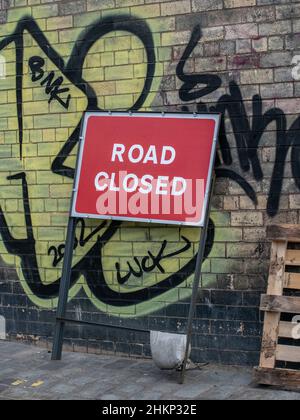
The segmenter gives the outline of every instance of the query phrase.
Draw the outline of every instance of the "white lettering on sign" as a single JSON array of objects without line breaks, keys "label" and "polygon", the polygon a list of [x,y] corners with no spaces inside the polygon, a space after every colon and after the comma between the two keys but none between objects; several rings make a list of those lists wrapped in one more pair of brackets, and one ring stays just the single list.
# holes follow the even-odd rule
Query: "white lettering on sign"
[{"label": "white lettering on sign", "polygon": [[[170,193],[174,196],[180,196],[184,194],[187,188],[187,182],[184,178],[180,177],[175,177],[173,181],[172,192]],[[178,190],[178,184],[179,186],[181,182],[181,189]]]},{"label": "white lettering on sign", "polygon": [[128,155],[129,161],[132,163],[139,163],[143,159],[144,151],[143,147],[140,145],[133,145],[130,149]]},{"label": "white lettering on sign", "polygon": [[[162,165],[167,165],[172,164],[175,160],[176,156],[176,152],[174,148],[169,146],[164,146],[163,148],[161,162]],[[167,158],[167,153],[170,152],[171,154],[171,155],[168,160]]]},{"label": "white lettering on sign", "polygon": [[168,193],[168,191],[166,189],[168,186],[169,177],[165,176],[160,176],[162,177],[158,177],[157,181],[156,190],[156,194],[159,195],[167,195]]},{"label": "white lettering on sign", "polygon": [[156,150],[155,146],[151,145],[147,153],[143,162],[145,164],[149,162],[156,164],[158,163],[156,152]]},{"label": "white lettering on sign", "polygon": [[106,172],[99,172],[95,178],[95,185],[96,191],[103,192],[106,190],[117,192],[119,192],[121,189],[128,193],[132,193],[137,191],[142,194],[149,194],[154,190],[157,195],[167,195],[171,189],[171,196],[180,196],[184,194],[187,188],[187,182],[184,178],[178,177],[171,179],[167,176],[158,176],[156,180],[152,175],[144,175],[141,179],[135,174],[131,173],[120,179],[120,183],[117,187],[116,177],[116,173],[112,173],[110,178]]},{"label": "white lettering on sign", "polygon": [[[155,178],[151,175],[144,175],[141,179],[141,185],[144,187],[141,187],[139,192],[143,194],[149,194],[152,190],[152,183],[154,179]],[[147,188],[142,188],[145,187]]]},{"label": "white lettering on sign", "polygon": [[125,146],[122,144],[114,144],[112,157],[112,161],[115,162],[116,160],[116,156],[117,158],[118,156],[119,162],[124,162],[122,155],[124,154],[125,150]]},{"label": "white lettering on sign", "polygon": [[[176,157],[176,153],[175,149],[171,146],[163,146],[160,158],[160,161],[158,158],[158,154],[155,146],[151,144],[147,151],[145,151],[142,145],[136,144],[132,145],[128,151],[127,156],[129,161],[134,164],[143,162],[145,164],[149,163],[165,165],[169,165],[174,162]],[[113,147],[112,156],[112,163],[117,161],[124,163],[124,154],[126,153],[126,149],[125,145],[121,144],[115,143]]]},{"label": "white lettering on sign", "polygon": [[109,175],[105,172],[100,172],[96,175],[95,182],[95,187],[97,191],[105,191],[106,187],[107,189],[107,184],[100,183],[101,178],[109,179]]},{"label": "white lettering on sign", "polygon": [[[155,177],[150,174],[146,174],[140,178],[135,174],[131,173],[127,174],[117,182],[117,175],[115,172],[109,175],[107,172],[100,171],[96,176],[94,182],[96,191],[102,192],[107,190],[109,191],[120,192],[121,189],[128,193],[138,192],[142,194],[149,194],[154,191],[157,195],[164,196],[170,194],[174,196],[180,196],[184,194],[187,188],[187,181],[181,177],[175,177],[171,179],[167,176],[159,176]],[[134,144],[127,150],[124,144],[115,143],[113,146],[111,161],[124,163],[126,158],[131,163],[136,164],[141,163],[145,164],[164,165],[170,165],[176,160],[176,150],[171,146],[163,146],[160,155],[157,151],[156,146],[151,145],[145,150],[143,146],[138,144]]]}]

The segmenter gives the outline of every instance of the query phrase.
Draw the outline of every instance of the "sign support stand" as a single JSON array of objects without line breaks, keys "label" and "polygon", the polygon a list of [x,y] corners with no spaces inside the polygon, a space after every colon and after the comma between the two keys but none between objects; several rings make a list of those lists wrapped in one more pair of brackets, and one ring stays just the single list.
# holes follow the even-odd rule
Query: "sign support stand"
[{"label": "sign support stand", "polygon": [[[66,321],[66,312],[68,300],[68,295],[71,282],[72,265],[77,219],[72,214],[72,210],[76,189],[75,187],[76,183],[76,176],[75,176],[73,186],[70,207],[65,249],[63,262],[62,273],[59,290],[58,304],[57,308],[52,351],[51,360],[56,361],[61,360],[65,327]],[[77,174],[79,159],[79,153],[77,156],[75,171],[75,175]],[[83,139],[82,136],[82,126],[81,128],[79,142],[79,150]]]},{"label": "sign support stand", "polygon": [[[55,326],[51,359],[54,361],[61,360],[62,356],[63,342],[65,326],[68,323],[82,324],[131,330],[142,332],[146,332],[145,330],[121,327],[110,325],[91,323],[69,319],[66,318],[68,295],[71,283],[73,253],[74,249],[76,227],[79,214],[72,213],[78,186],[75,176],[70,209],[67,232],[65,251],[62,270],[62,274],[60,284]],[[215,177],[210,175],[209,185],[207,190],[204,220],[200,235],[198,255],[197,256],[190,308],[187,327],[187,340],[184,360],[181,372],[180,383],[183,384],[184,382],[191,341],[193,322],[197,299],[206,244],[208,232],[209,221],[211,202]],[[79,152],[77,158],[75,175],[77,174],[79,165],[79,159],[81,148],[83,129],[82,125],[80,136]],[[211,159],[210,164],[211,171],[212,171],[216,152],[214,149],[214,155]],[[216,133],[219,128],[218,124],[215,134],[214,143],[217,141]],[[87,215],[85,217],[92,217]]]},{"label": "sign support stand", "polygon": [[214,174],[210,187],[209,194],[209,198],[208,205],[206,211],[204,225],[201,231],[198,251],[195,270],[191,301],[189,311],[188,321],[187,328],[187,340],[186,345],[185,356],[180,376],[180,384],[184,384],[186,370],[191,342],[193,325],[193,320],[195,312],[197,301],[197,296],[199,288],[203,263],[206,244],[207,240],[209,223],[210,212],[214,186],[215,182],[215,176]]},{"label": "sign support stand", "polygon": [[[75,237],[76,223],[76,219],[70,216],[69,219],[67,233],[66,244],[63,267],[61,280],[60,285],[58,303],[54,336],[52,355],[52,360],[61,360],[62,354],[63,340],[65,323],[64,319],[66,314],[66,310],[71,279],[71,272],[74,243]],[[71,201],[73,204],[73,197]]]}]

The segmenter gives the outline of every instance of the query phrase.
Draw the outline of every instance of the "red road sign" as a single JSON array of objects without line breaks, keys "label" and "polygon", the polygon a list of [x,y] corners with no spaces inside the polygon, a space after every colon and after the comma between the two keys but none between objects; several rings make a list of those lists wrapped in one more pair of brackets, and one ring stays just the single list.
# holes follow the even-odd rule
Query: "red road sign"
[{"label": "red road sign", "polygon": [[75,192],[72,208],[72,216],[105,219],[125,220],[197,226],[202,226],[206,209],[215,156],[220,117],[218,114],[169,114],[139,113],[135,114],[121,113],[88,113],[84,117],[79,155],[76,173]]}]

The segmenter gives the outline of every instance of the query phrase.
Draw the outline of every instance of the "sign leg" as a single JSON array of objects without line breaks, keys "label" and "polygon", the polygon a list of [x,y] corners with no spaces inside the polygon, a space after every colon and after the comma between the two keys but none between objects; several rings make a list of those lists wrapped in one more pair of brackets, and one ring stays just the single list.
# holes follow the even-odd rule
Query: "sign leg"
[{"label": "sign leg", "polygon": [[188,360],[189,350],[191,342],[193,324],[193,320],[196,307],[199,285],[200,285],[201,273],[205,250],[208,232],[210,211],[211,204],[211,200],[213,192],[214,180],[213,181],[211,187],[208,206],[205,217],[204,225],[201,231],[200,239],[199,244],[199,248],[196,262],[195,275],[193,285],[192,295],[190,307],[189,312],[187,330],[187,339],[185,355],[184,361],[182,367],[180,378],[180,384],[183,384],[185,379],[186,368]]},{"label": "sign leg", "polygon": [[63,265],[62,276],[60,284],[58,304],[57,310],[53,344],[52,353],[52,360],[61,360],[62,355],[63,339],[65,323],[62,319],[65,318],[68,298],[68,294],[70,286],[71,273],[72,265],[72,260],[74,244],[76,224],[76,219],[72,217],[69,218],[67,233],[65,252]]}]

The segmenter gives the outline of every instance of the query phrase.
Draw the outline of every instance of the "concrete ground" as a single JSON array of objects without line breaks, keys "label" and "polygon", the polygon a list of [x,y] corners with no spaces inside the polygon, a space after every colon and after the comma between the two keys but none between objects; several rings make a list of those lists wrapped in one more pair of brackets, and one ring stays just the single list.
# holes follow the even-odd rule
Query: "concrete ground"
[{"label": "concrete ground", "polygon": [[64,353],[62,362],[52,362],[48,351],[43,349],[13,342],[0,341],[0,400],[17,399],[78,400],[94,399],[101,400],[231,400],[300,400],[300,393],[288,392],[255,386],[252,382],[252,370],[248,368],[216,366],[210,365],[188,371],[185,385],[178,385],[178,372],[159,371],[151,360],[131,359],[102,355],[95,355],[76,353]]}]

